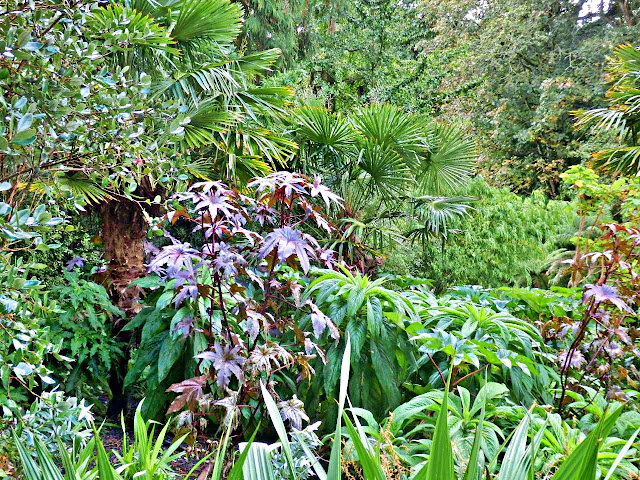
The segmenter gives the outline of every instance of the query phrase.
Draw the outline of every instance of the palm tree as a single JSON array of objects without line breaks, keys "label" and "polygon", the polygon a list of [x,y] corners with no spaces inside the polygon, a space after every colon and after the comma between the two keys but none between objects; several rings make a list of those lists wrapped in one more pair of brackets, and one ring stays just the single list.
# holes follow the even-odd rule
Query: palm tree
[{"label": "palm tree", "polygon": [[370,105],[348,117],[319,108],[302,106],[292,114],[292,125],[300,150],[294,161],[297,168],[308,173],[319,173],[326,177],[327,181],[345,200],[345,208],[340,221],[345,228],[342,238],[333,241],[332,246],[343,256],[355,257],[367,254],[366,244],[371,246],[369,254],[373,254],[385,244],[408,236],[426,238],[446,238],[451,219],[467,214],[471,198],[446,196],[465,184],[470,177],[475,158],[475,145],[456,128],[440,125],[428,119],[410,114],[390,105]]},{"label": "palm tree", "polygon": [[585,129],[591,127],[600,131],[612,131],[620,142],[620,146],[599,151],[593,155],[593,164],[610,173],[634,176],[640,172],[640,49],[629,44],[624,44],[615,48],[612,56],[609,60],[608,70],[612,79],[611,86],[605,95],[609,104],[607,107],[573,112],[578,120],[576,124],[577,128]]},{"label": "palm tree", "polygon": [[[242,182],[253,176],[266,173],[279,164],[284,164],[296,147],[295,143],[265,127],[268,117],[281,114],[291,95],[290,88],[256,86],[256,78],[270,71],[281,52],[274,50],[243,55],[237,51],[234,43],[242,25],[242,8],[228,0],[125,0],[94,10],[87,25],[93,38],[113,39],[113,32],[121,32],[122,49],[107,60],[111,66],[135,81],[150,77],[148,96],[159,105],[178,104],[180,115],[165,122],[160,121],[147,141],[150,146],[172,138],[172,154],[189,158],[182,166],[188,173],[201,178],[223,178],[228,181]],[[144,241],[148,228],[147,214],[157,215],[159,210],[150,210],[145,203],[163,192],[152,173],[141,180],[131,195],[105,197],[99,206],[102,219],[102,239],[109,267],[106,273],[106,282],[114,302],[131,315],[137,312],[140,289],[128,285],[144,273]],[[110,386],[117,401],[122,391],[126,362],[122,362],[121,372],[113,371]],[[125,406],[114,400],[109,406],[109,413],[116,413]]]},{"label": "palm tree", "polygon": [[[281,52],[274,50],[243,55],[238,52],[234,44],[242,25],[242,11],[240,6],[227,0],[123,0],[92,11],[87,26],[92,38],[110,40],[114,31],[122,31],[120,50],[108,59],[112,68],[125,71],[127,77],[137,80],[144,76],[150,77],[149,90],[150,99],[161,105],[166,101],[180,104],[181,117],[172,119],[169,125],[159,124],[156,130],[160,139],[168,132],[180,135],[181,141],[175,142],[174,152],[192,158],[183,167],[195,177],[224,178],[230,181],[245,181],[250,177],[268,172],[276,165],[284,163],[297,147],[293,142],[263,126],[265,117],[282,114],[292,92],[288,88],[255,86],[255,78],[269,72]],[[143,273],[143,241],[147,232],[147,220],[139,202],[155,197],[161,190],[151,176],[138,185],[131,198],[98,196],[103,223],[102,237],[106,256],[109,260],[108,281],[112,295],[121,308],[132,308],[139,294],[138,289],[128,289],[127,285]]]}]

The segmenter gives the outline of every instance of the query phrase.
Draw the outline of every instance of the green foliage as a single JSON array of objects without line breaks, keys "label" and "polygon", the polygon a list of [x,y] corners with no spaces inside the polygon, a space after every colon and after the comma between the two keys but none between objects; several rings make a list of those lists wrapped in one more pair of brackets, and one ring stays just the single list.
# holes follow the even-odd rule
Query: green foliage
[{"label": "green foliage", "polygon": [[99,387],[108,393],[107,379],[113,362],[119,361],[123,354],[122,350],[123,346],[113,337],[113,324],[125,314],[113,305],[104,287],[93,282],[82,279],[76,272],[65,272],[63,285],[54,286],[51,290],[51,297],[56,298],[61,312],[54,317],[50,317],[43,322],[49,330],[52,341],[60,347],[60,353],[75,360],[72,364],[64,363],[56,366],[56,377],[64,380],[61,384],[64,390],[98,401],[96,395],[99,391]]},{"label": "green foliage", "polygon": [[610,130],[615,134],[616,138],[623,145],[599,151],[594,154],[594,165],[606,171],[632,176],[640,172],[640,152],[638,134],[640,120],[637,115],[638,106],[638,62],[640,58],[640,50],[628,43],[617,47],[609,61],[608,69],[610,76],[609,80],[612,85],[606,94],[608,107],[588,110],[580,110],[575,112],[578,117],[577,127],[592,127],[596,130]]},{"label": "green foliage", "polygon": [[[389,468],[386,449],[392,436],[387,428],[377,428],[369,412],[359,409],[351,409],[353,422],[346,411],[343,415],[349,439],[357,453],[357,459],[365,478],[387,479],[408,478],[423,480],[452,480],[456,478],[479,479],[486,471],[487,478],[510,479],[534,479],[536,463],[542,456],[541,442],[544,438],[562,441],[553,426],[554,420],[543,411],[541,416],[532,415],[532,410],[524,411],[510,438],[506,439],[493,455],[487,455],[487,450],[480,454],[485,427],[485,409],[489,399],[495,399],[500,390],[495,390],[495,384],[486,384],[484,394],[479,394],[474,404],[470,407],[470,397],[464,389],[459,389],[462,412],[454,407],[452,411],[469,421],[472,412],[481,414],[471,438],[466,437],[473,445],[468,456],[463,453],[454,464],[454,449],[449,432],[460,432],[459,421],[449,422],[450,409],[447,403],[455,398],[449,392],[449,381],[441,398],[441,407],[435,421],[435,426],[429,445],[429,455],[427,462],[413,469],[412,475],[402,476]],[[617,454],[609,455],[603,452],[609,440],[608,436],[621,416],[623,407],[614,404],[604,410],[590,433],[585,436],[582,442],[569,450],[565,449],[556,460],[560,466],[549,478],[556,480],[595,480],[599,469],[606,473],[607,479],[623,472],[617,469],[634,452],[628,452],[632,440],[625,443]],[[348,362],[344,362],[342,380],[345,388],[348,381]],[[370,424],[363,428],[358,417],[366,418]],[[327,476],[329,480],[340,479],[340,472]],[[429,403],[411,413],[420,415]],[[409,432],[423,438],[422,429]],[[390,422],[395,418],[392,414]],[[493,388],[493,394],[488,393]],[[637,433],[628,438],[634,438]],[[459,438],[465,437],[462,433]]]},{"label": "green foliage", "polygon": [[[75,397],[67,397],[62,391],[43,392],[25,413],[21,414],[17,425],[21,440],[30,451],[34,452],[38,441],[42,442],[50,452],[55,453],[59,451],[60,441],[66,448],[72,445],[77,444],[84,446],[91,436],[91,423],[94,417],[91,411],[92,405],[86,405],[84,399],[79,400]],[[5,441],[10,441],[8,429],[3,434]]]},{"label": "green foliage", "polygon": [[482,174],[494,183],[527,193],[540,189],[553,196],[560,194],[559,174],[572,165],[583,163],[589,159],[592,151],[602,148],[612,138],[607,135],[586,137],[573,128],[572,110],[600,106],[603,89],[595,80],[601,77],[604,61],[612,46],[637,36],[637,7],[625,4],[630,17],[625,14],[616,2],[603,3],[601,9],[587,0],[548,0],[442,1],[422,0],[420,10],[435,33],[434,42],[423,42],[422,51],[428,55],[435,46],[438,56],[458,54],[454,67],[445,70],[445,78],[439,86],[444,92],[441,110],[446,117],[466,116],[472,125],[482,156]]},{"label": "green foliage", "polygon": [[[370,280],[367,276],[352,273],[340,266],[340,271],[319,271],[319,277],[312,281],[304,294],[306,298],[313,298],[316,305],[325,311],[315,314],[326,315],[347,334],[351,341],[350,353],[352,372],[349,392],[354,402],[378,413],[400,404],[400,386],[406,377],[409,364],[414,362],[405,331],[405,322],[410,318],[415,318],[415,308],[407,298],[385,286],[385,279]],[[344,338],[328,349],[326,366],[317,361],[318,375],[312,380],[311,391],[318,392],[323,390],[327,396],[332,397],[339,379],[340,365],[339,359],[345,347]],[[311,413],[316,410],[314,394],[310,395],[308,407]]]},{"label": "green foliage", "polygon": [[0,303],[2,311],[2,318],[0,324],[0,341],[3,347],[0,357],[0,377],[3,387],[0,391],[0,403],[6,416],[28,404],[35,386],[44,388],[57,382],[50,376],[51,371],[46,364],[46,357],[52,355],[63,360],[59,353],[59,348],[53,344],[48,336],[48,329],[41,327],[38,322],[38,316],[51,314],[56,311],[55,303],[49,304],[41,283],[30,275],[30,270],[38,266],[26,258],[14,258],[9,250],[21,248],[28,251],[49,249],[56,246],[45,243],[42,235],[63,221],[59,217],[52,218],[43,205],[37,207],[32,214],[28,209],[20,210],[10,217],[11,207],[3,203],[0,207],[2,211],[0,222],[2,226],[0,237],[3,249],[0,259]]},{"label": "green foliage", "polygon": [[[62,447],[55,457],[46,449],[40,439],[35,440],[36,458],[32,457],[21,444],[18,449],[20,460],[24,468],[26,480],[72,480],[93,478],[104,480],[124,480],[134,478],[140,478],[148,480],[158,480],[174,478],[174,474],[170,466],[170,460],[180,457],[182,453],[174,453],[181,445],[183,438],[175,439],[167,448],[164,443],[167,426],[165,426],[156,438],[154,434],[155,427],[142,419],[138,408],[134,421],[134,443],[129,447],[125,429],[122,454],[114,452],[118,463],[113,467],[98,434],[94,427],[94,438],[83,447],[75,441],[70,452]],[[60,469],[56,460],[62,464],[64,470]],[[16,432],[13,437],[18,440]]]},{"label": "green foliage", "polygon": [[455,222],[449,227],[448,242],[443,245],[432,243],[423,244],[422,250],[408,244],[402,245],[390,251],[383,270],[393,273],[409,273],[433,279],[437,290],[441,291],[452,285],[472,284],[494,287],[510,284],[530,285],[535,282],[544,286],[545,279],[538,275],[546,270],[546,260],[549,254],[561,247],[573,248],[570,239],[575,233],[577,218],[570,203],[545,199],[543,195],[537,193],[529,198],[523,198],[506,190],[491,187],[481,178],[473,181],[466,194],[479,199],[474,206],[469,223]]},{"label": "green foliage", "polygon": [[[468,182],[475,159],[475,145],[458,129],[437,124],[423,117],[405,112],[395,106],[380,104],[361,108],[347,117],[314,107],[304,107],[296,110],[291,121],[300,150],[294,161],[296,166],[306,172],[323,175],[329,185],[341,195],[345,202],[344,212],[339,215],[343,234],[331,242],[331,248],[337,250],[339,257],[359,266],[362,272],[366,272],[363,259],[379,250],[404,240],[404,234],[430,239],[434,237],[446,238],[448,225],[456,218],[466,216],[472,198],[437,196],[432,195],[448,195]],[[407,224],[406,233],[401,230]]]},{"label": "green foliage", "polygon": [[[408,327],[423,356],[418,361],[419,365],[441,362],[437,372],[432,372],[430,377],[422,376],[431,385],[444,385],[439,375],[448,370],[447,362],[451,363],[456,373],[463,373],[474,369],[473,374],[486,367],[489,377],[504,381],[507,376],[512,397],[530,404],[539,395],[548,403],[552,401],[544,386],[550,381],[542,338],[537,329],[526,320],[519,319],[503,309],[479,305],[466,301],[461,302],[445,297],[437,300],[426,292],[416,291],[407,293],[422,320]],[[447,355],[442,362],[442,353]]]}]

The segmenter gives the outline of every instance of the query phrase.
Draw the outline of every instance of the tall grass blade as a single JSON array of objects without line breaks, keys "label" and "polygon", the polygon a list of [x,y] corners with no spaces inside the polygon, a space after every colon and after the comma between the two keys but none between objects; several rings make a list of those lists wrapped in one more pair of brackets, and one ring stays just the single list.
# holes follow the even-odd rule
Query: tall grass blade
[{"label": "tall grass blade", "polygon": [[248,454],[244,463],[243,470],[243,480],[275,480],[275,475],[271,460],[270,445],[263,443],[255,442],[250,445],[245,446],[244,452]]},{"label": "tall grass blade", "polygon": [[527,448],[527,444],[530,421],[530,411],[527,412],[517,427],[505,452],[497,480],[526,480],[528,473],[531,459],[530,456],[531,452]]},{"label": "tall grass blade", "polygon": [[625,444],[616,457],[604,479],[605,480],[609,480],[614,474],[618,466],[624,458],[631,447],[635,439],[640,432],[640,429],[637,429]]},{"label": "tall grass blade", "polygon": [[289,468],[293,480],[297,478],[294,466],[292,453],[287,433],[278,408],[272,396],[261,381],[260,385],[265,403],[272,422],[280,440]]},{"label": "tall grass blade", "polygon": [[450,368],[446,387],[444,392],[440,411],[437,418],[429,459],[426,465],[421,468],[413,479],[415,480],[455,480],[454,475],[454,463],[452,446],[448,426],[448,399],[452,368]]},{"label": "tall grass blade", "polygon": [[342,428],[342,419],[349,380],[351,345],[350,336],[347,336],[346,344],[344,354],[342,359],[340,381],[338,404],[338,412],[335,433],[334,431],[333,441],[327,474],[327,480],[341,480],[341,462]]},{"label": "tall grass blade", "polygon": [[562,464],[553,476],[551,480],[595,480],[597,467],[597,456],[602,441],[608,434],[613,427],[622,411],[623,406],[621,406],[610,415],[604,414],[594,429],[573,451]]},{"label": "tall grass blade", "polygon": [[368,480],[385,480],[385,475],[379,457],[374,455],[371,450],[371,447],[365,437],[364,442],[361,436],[362,432],[358,432],[349,418],[346,412],[343,412],[343,416],[346,428],[357,453],[361,465],[363,470],[364,478]]},{"label": "tall grass blade", "polygon": [[463,477],[463,480],[478,480],[480,475],[479,460],[480,446],[482,438],[482,433],[484,425],[486,406],[486,395],[482,404],[480,416],[476,430],[466,471]]},{"label": "tall grass blade", "polygon": [[23,445],[22,440],[16,433],[15,430],[12,430],[13,439],[23,466],[25,476],[27,480],[44,480],[40,469],[37,463]]},{"label": "tall grass blade", "polygon": [[36,451],[43,474],[43,478],[47,480],[64,480],[59,468],[56,465],[49,451],[47,451],[41,441],[37,438],[35,440],[35,447]]},{"label": "tall grass blade", "polygon": [[243,476],[243,469],[248,456],[252,445],[257,434],[260,428],[260,424],[258,426],[235,462],[226,480],[246,480]]},{"label": "tall grass blade", "polygon": [[98,436],[98,432],[94,429],[94,438],[96,439],[95,444],[97,455],[96,461],[98,469],[98,480],[121,480],[120,476],[114,469],[110,462],[102,442]]}]

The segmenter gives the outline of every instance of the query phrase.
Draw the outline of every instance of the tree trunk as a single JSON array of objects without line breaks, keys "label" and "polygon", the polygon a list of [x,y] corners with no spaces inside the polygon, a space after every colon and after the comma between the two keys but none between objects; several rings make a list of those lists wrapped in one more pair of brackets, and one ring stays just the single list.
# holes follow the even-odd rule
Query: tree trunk
[{"label": "tree trunk", "polygon": [[142,210],[138,204],[127,199],[110,201],[101,206],[102,224],[102,240],[106,257],[109,261],[104,284],[114,304],[125,312],[125,318],[114,325],[114,333],[119,341],[125,344],[124,355],[120,362],[114,362],[110,376],[109,385],[112,395],[107,411],[108,415],[116,418],[127,408],[127,398],[124,391],[124,377],[126,376],[131,336],[130,332],[121,332],[122,327],[140,310],[141,306],[138,302],[141,292],[139,287],[127,287],[131,282],[141,277],[144,273],[144,241],[147,231],[147,227]]},{"label": "tree trunk", "polygon": [[628,0],[617,0],[616,4],[617,3],[623,14],[625,23],[628,26],[634,26],[636,23],[636,21],[631,8]]},{"label": "tree trunk", "polygon": [[136,314],[139,310],[138,300],[141,290],[137,287],[127,288],[131,282],[141,277],[144,273],[144,242],[147,232],[147,227],[142,210],[136,202],[125,199],[104,203],[101,209],[102,217],[102,240],[106,257],[109,261],[106,277],[106,287],[115,305],[121,309],[130,317]]}]

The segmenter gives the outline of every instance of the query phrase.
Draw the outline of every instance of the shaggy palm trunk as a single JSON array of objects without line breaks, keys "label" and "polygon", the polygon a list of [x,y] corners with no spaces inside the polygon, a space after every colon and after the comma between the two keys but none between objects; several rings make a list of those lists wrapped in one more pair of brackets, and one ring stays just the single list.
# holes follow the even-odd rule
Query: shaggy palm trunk
[{"label": "shaggy palm trunk", "polygon": [[109,262],[106,274],[105,284],[113,303],[125,313],[125,318],[117,322],[114,326],[114,333],[119,341],[125,344],[124,355],[120,361],[113,363],[109,381],[112,397],[109,403],[107,412],[109,416],[118,416],[122,411],[126,410],[127,400],[124,390],[124,377],[126,376],[129,353],[130,333],[121,331],[122,327],[139,311],[140,307],[138,301],[141,291],[139,287],[127,287],[130,283],[143,275],[144,271],[144,241],[147,231],[147,226],[141,208],[135,202],[124,199],[103,204],[101,208],[102,222],[102,239],[105,255]]},{"label": "shaggy palm trunk", "polygon": [[138,287],[127,288],[129,284],[143,275],[144,271],[144,241],[147,231],[147,226],[141,209],[136,202],[128,200],[106,202],[102,207],[102,240],[106,257],[109,261],[106,284],[114,304],[124,311],[128,317],[137,314],[140,291]]}]

